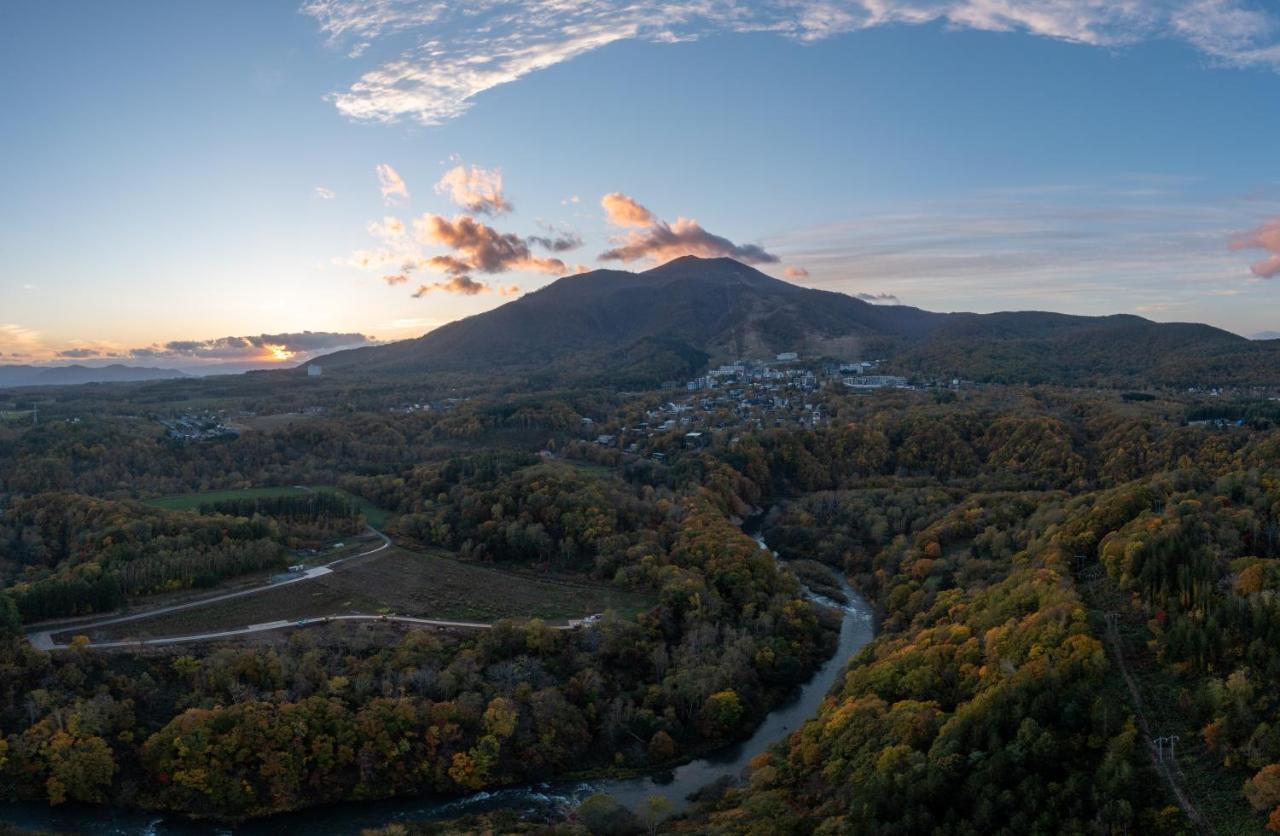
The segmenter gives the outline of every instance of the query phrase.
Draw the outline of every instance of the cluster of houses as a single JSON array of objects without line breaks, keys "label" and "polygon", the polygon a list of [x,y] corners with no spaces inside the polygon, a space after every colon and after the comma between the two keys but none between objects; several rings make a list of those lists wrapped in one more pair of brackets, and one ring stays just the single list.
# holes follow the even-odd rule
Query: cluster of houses
[{"label": "cluster of houses", "polygon": [[[829,380],[838,379],[839,367],[816,370],[795,364],[799,357],[794,351],[778,354],[774,361],[740,361],[718,367],[683,385],[686,394],[646,410],[643,420],[596,434],[593,441],[598,445],[663,461],[672,449],[698,449],[727,434],[732,444],[738,430],[780,427],[817,427],[824,421],[820,393]],[[591,419],[584,419],[584,429],[594,433],[596,428]],[[682,387],[670,384],[667,389]]]},{"label": "cluster of houses", "polygon": [[883,361],[863,361],[824,365],[817,371],[790,365],[800,360],[796,351],[777,354],[775,361],[743,361],[722,365],[686,383],[684,388],[691,392],[775,383],[790,388],[813,391],[821,387],[821,378],[837,378],[850,389],[912,388],[905,377],[872,373]]},{"label": "cluster of houses", "polygon": [[465,397],[450,397],[434,403],[424,402],[407,403],[399,406],[391,407],[389,411],[393,413],[408,414],[423,412],[448,412],[470,399]]},{"label": "cluster of houses", "polygon": [[[683,387],[690,392],[729,387],[749,383],[798,381],[803,385],[816,386],[820,377],[839,378],[846,387],[858,389],[895,388],[911,388],[906,377],[872,374],[883,361],[863,361],[824,365],[817,371],[788,365],[800,360],[795,351],[777,354],[775,361],[743,361],[722,365],[686,383]],[[665,388],[676,388],[676,384],[670,384]]]},{"label": "cluster of houses", "polygon": [[860,390],[890,388],[897,388],[901,389],[912,388],[905,377],[886,375],[863,375],[843,377],[842,381],[843,385],[851,389]]},{"label": "cluster of houses", "polygon": [[233,438],[239,435],[239,430],[223,422],[221,416],[211,412],[190,412],[174,417],[158,417],[156,421],[166,428],[166,433],[169,438],[184,442],[212,441]]}]

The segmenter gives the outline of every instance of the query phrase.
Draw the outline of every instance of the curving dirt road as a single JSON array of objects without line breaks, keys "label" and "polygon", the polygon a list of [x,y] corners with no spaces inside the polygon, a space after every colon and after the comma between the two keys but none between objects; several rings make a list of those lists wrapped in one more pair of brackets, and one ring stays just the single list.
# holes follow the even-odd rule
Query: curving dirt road
[{"label": "curving dirt road", "polygon": [[[194,609],[229,600],[276,589],[329,574],[340,564],[380,552],[393,545],[388,536],[370,526],[368,530],[380,537],[381,544],[369,550],[340,558],[322,566],[312,568],[286,579],[269,581],[261,585],[182,603],[79,624],[59,626],[27,632],[27,637],[34,647],[43,650],[63,649],[68,646],[54,642],[53,635],[74,630],[90,631],[97,628],[135,621],[175,612]],[[116,647],[143,644],[160,644],[202,640],[259,631],[260,624],[235,631],[141,641],[89,643],[88,647]],[[279,624],[271,629],[277,629],[288,624]]]},{"label": "curving dirt road", "polygon": [[[323,617],[315,617],[291,621],[284,620],[257,624],[225,631],[157,638],[93,642],[85,646],[104,649],[188,643],[242,636],[292,627],[304,627],[339,621],[376,621],[413,624],[444,628],[467,629],[491,629],[493,624],[429,619],[413,617],[386,615],[336,615]],[[53,645],[52,649],[63,649],[68,645]],[[568,626],[556,626],[552,629],[572,629]]]}]

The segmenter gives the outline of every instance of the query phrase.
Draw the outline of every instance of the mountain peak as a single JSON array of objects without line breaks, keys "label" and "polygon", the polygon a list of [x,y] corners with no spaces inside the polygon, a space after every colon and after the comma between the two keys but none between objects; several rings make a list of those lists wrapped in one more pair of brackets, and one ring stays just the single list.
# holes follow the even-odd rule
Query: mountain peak
[{"label": "mountain peak", "polygon": [[647,274],[661,272],[668,269],[686,269],[692,267],[710,270],[717,268],[736,268],[755,269],[728,256],[710,257],[703,257],[691,254],[687,254],[673,258],[643,272]]},{"label": "mountain peak", "polygon": [[570,380],[629,388],[694,377],[708,366],[740,359],[766,359],[783,352],[836,360],[890,359],[898,370],[948,378],[995,381],[1076,383],[1089,380],[1142,381],[1175,385],[1275,378],[1271,347],[1206,326],[1164,325],[1133,317],[1086,317],[1037,312],[938,314],[906,306],[875,306],[844,294],[807,288],[774,278],[734,259],[682,256],[640,273],[606,269],[567,277],[496,309],[443,326],[419,339],[334,354],[320,360],[328,370],[349,367],[403,372],[505,372],[546,379],[547,383]]},{"label": "mountain peak", "polygon": [[693,255],[684,255],[638,274],[646,278],[674,278],[717,282],[731,281],[748,284],[762,289],[771,288],[778,290],[794,288],[792,284],[773,277],[747,264],[726,256],[705,258]]}]

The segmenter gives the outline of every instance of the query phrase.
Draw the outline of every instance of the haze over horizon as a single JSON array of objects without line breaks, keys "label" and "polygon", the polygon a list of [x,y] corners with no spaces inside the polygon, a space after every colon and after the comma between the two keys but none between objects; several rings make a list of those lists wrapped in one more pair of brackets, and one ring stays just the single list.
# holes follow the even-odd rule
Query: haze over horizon
[{"label": "haze over horizon", "polygon": [[797,284],[940,311],[1049,310],[1081,314],[1135,313],[1159,321],[1202,321],[1250,337],[1280,331],[1272,277],[1280,273],[1280,191],[1272,168],[1276,118],[1265,105],[1280,91],[1280,12],[1250,1],[1002,4],[981,0],[697,5],[519,2],[455,13],[443,5],[365,0],[313,0],[300,4],[11,4],[0,11],[7,130],[0,138],[8,204],[0,234],[0,364],[123,363],[193,370],[293,364],[331,350],[415,336],[580,271],[608,266],[639,271],[680,255],[729,256]]}]

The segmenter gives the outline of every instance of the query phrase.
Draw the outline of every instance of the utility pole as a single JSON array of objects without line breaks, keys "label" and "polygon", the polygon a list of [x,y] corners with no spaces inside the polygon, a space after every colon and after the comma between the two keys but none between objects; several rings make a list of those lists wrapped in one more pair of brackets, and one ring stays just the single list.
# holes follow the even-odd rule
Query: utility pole
[{"label": "utility pole", "polygon": [[1167,746],[1169,762],[1176,765],[1175,744],[1181,739],[1176,735],[1169,735],[1155,738],[1154,742],[1157,749],[1157,757],[1159,761],[1164,762],[1164,753]]}]

